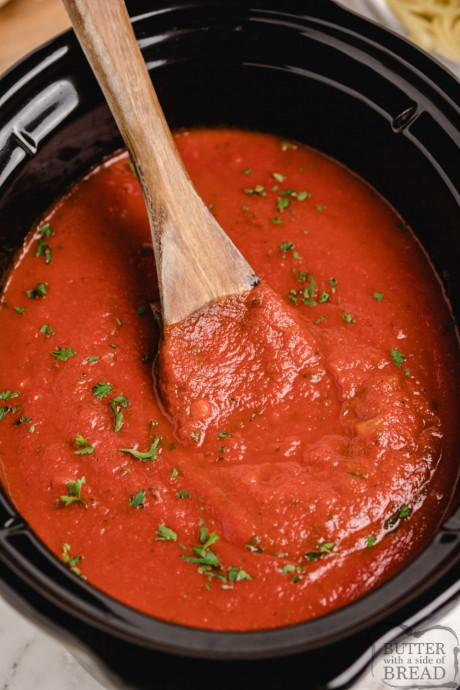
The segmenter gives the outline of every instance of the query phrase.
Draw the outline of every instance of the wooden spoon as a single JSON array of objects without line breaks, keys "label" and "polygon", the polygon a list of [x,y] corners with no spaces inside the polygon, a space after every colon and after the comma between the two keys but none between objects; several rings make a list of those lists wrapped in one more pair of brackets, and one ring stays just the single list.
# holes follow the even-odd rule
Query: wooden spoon
[{"label": "wooden spoon", "polygon": [[141,184],[151,228],[158,276],[163,319],[166,326],[182,320],[202,306],[217,298],[246,291],[257,284],[258,280],[252,269],[223,231],[196,192],[185,169],[165,119],[134,35],[126,8],[123,0],[62,0],[83,50],[102,89],[134,164]]}]

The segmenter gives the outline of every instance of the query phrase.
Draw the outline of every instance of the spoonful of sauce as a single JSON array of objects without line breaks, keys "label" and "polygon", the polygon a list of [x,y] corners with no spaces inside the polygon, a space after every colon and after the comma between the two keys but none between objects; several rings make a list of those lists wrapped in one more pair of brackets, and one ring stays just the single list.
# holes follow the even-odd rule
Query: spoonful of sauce
[{"label": "spoonful of sauce", "polygon": [[132,159],[142,188],[151,229],[158,276],[163,323],[167,326],[181,321],[208,302],[227,295],[243,293],[256,285],[258,280],[252,269],[224,232],[196,192],[185,169],[164,116],[139,48],[123,0],[62,0],[76,34],[103,92]]}]

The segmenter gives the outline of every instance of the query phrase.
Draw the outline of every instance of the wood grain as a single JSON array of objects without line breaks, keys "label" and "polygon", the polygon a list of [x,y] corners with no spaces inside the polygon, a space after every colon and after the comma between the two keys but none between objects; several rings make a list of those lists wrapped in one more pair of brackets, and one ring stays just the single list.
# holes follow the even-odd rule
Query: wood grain
[{"label": "wood grain", "polygon": [[180,321],[213,299],[249,290],[258,282],[254,272],[220,227],[192,186],[164,117],[142,57],[138,49],[123,0],[63,0],[81,44],[105,95],[136,168],[143,191],[151,227],[159,281],[163,318],[166,326]]}]

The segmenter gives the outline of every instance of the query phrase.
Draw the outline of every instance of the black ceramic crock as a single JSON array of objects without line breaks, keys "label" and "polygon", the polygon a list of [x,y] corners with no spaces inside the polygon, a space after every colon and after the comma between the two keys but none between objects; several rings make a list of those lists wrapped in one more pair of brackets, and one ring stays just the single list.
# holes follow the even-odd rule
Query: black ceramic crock
[{"label": "black ceramic crock", "polygon": [[[441,278],[454,313],[458,311],[460,295],[456,272],[459,263],[460,131],[460,84],[445,70],[407,42],[341,8],[330,0],[237,1],[132,0],[128,5],[138,40],[171,127],[226,124],[269,131],[302,141],[336,158],[370,182],[393,204],[415,230]],[[114,601],[75,576],[45,548],[14,509],[0,487],[0,593],[15,606],[89,653],[103,675],[118,687],[166,690],[209,687],[268,688],[298,684],[303,688],[342,688],[349,684],[371,659],[373,641],[394,636],[405,621],[415,626],[443,608],[460,589],[460,512],[456,507],[428,547],[409,566],[369,595],[320,619],[281,629],[251,633],[221,633],[182,627],[147,617]],[[31,54],[0,79],[0,239],[5,266],[33,223],[69,185],[122,143],[93,77],[71,32],[67,32]]]}]

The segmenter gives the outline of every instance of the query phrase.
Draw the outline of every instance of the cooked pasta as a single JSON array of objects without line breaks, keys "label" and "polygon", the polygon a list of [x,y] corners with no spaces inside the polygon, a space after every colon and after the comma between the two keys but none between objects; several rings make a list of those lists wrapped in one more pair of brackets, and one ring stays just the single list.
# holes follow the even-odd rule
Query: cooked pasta
[{"label": "cooked pasta", "polygon": [[410,39],[424,49],[429,51],[434,50],[452,58],[460,61],[460,0],[387,0],[388,5],[407,30]]}]

